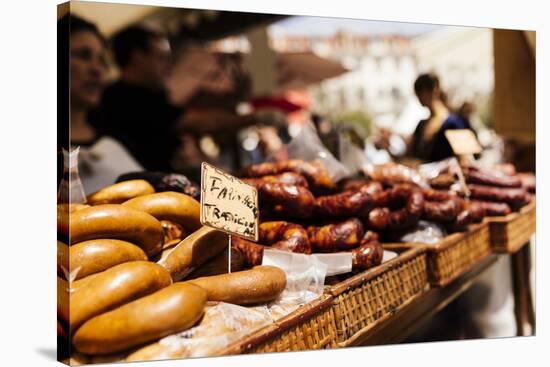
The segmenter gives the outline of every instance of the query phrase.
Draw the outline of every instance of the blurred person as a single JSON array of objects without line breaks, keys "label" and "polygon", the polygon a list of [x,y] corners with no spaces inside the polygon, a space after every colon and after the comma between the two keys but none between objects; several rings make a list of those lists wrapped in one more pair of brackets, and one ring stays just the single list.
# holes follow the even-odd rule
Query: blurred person
[{"label": "blurred person", "polygon": [[[90,110],[98,105],[104,85],[106,70],[106,53],[105,40],[95,25],[79,17],[67,14],[58,21],[58,107],[59,111],[58,130],[58,184],[63,176],[63,158],[62,149],[68,150],[80,146],[79,161],[79,168],[80,178],[86,193],[90,193],[104,186],[113,183],[118,175],[130,170],[140,170],[141,167],[119,142],[111,138],[101,136],[94,127],[90,124],[89,117]],[[69,100],[70,104],[68,110],[66,105]]]},{"label": "blurred person", "polygon": [[218,132],[231,133],[242,127],[253,124],[258,120],[253,116],[239,116],[223,109],[209,109],[191,113],[187,113],[185,106],[174,105],[170,100],[167,86],[172,67],[172,52],[170,42],[165,35],[139,25],[134,25],[120,31],[114,35],[111,41],[115,61],[120,70],[120,78],[105,89],[97,115],[96,125],[98,130],[121,141],[147,170],[162,171],[174,170],[173,159],[182,156],[178,153],[189,139],[185,138],[187,133],[198,135]]},{"label": "blurred person", "polygon": [[171,50],[167,39],[157,32],[138,26],[131,26],[114,35],[111,41],[114,58],[120,70],[120,78],[106,88],[102,97],[95,124],[98,130],[121,141],[145,169],[153,171],[170,171],[170,161],[178,144],[178,139],[173,130],[174,123],[184,110],[169,103],[165,85],[170,69]]},{"label": "blurred person", "polygon": [[445,136],[445,131],[451,129],[471,129],[468,121],[451,112],[446,103],[446,99],[445,95],[440,88],[439,78],[433,73],[421,74],[416,80],[414,84],[415,93],[421,105],[429,109],[429,116],[427,119],[420,121],[412,135],[409,145],[409,154],[421,160],[430,162],[440,160],[454,156],[453,151]]}]

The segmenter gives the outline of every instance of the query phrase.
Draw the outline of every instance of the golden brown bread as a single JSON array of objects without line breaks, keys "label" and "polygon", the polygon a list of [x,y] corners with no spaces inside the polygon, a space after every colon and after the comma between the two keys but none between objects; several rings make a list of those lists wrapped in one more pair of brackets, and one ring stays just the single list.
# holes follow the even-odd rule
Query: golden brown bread
[{"label": "golden brown bread", "polygon": [[75,280],[70,282],[70,289],[71,293],[75,292],[77,289],[83,286],[102,273],[96,273],[87,276],[78,280]]},{"label": "golden brown bread", "polygon": [[58,240],[57,243],[57,275],[64,277],[68,274],[69,270],[69,246],[64,243]]},{"label": "golden brown bread", "polygon": [[135,197],[154,193],[156,191],[149,182],[139,179],[134,180],[130,180],[110,185],[91,194],[87,198],[87,200],[90,205],[110,204],[119,204]]},{"label": "golden brown bread", "polygon": [[203,277],[191,280],[185,283],[190,283],[195,284],[203,288],[207,291],[209,301],[215,301],[231,303],[241,305],[260,303],[274,300],[284,289],[286,285],[286,275],[284,271],[279,268],[272,266],[256,266],[250,270],[235,272],[213,276]]},{"label": "golden brown bread", "polygon": [[228,245],[228,235],[223,232],[204,226],[187,237],[183,240],[175,247],[169,250],[170,252],[162,259],[157,263],[166,268],[171,275],[174,281],[178,281],[186,277],[196,268],[223,251]]},{"label": "golden brown bread", "polygon": [[153,256],[161,251],[163,243],[163,230],[159,221],[149,214],[139,210],[134,209],[117,204],[106,204],[104,205],[99,205],[76,211],[70,214],[70,243],[73,244],[88,240],[105,238],[125,240],[135,244],[142,248],[148,256]]},{"label": "golden brown bread", "polygon": [[154,263],[145,261],[135,261],[117,265],[103,272],[93,275],[91,279],[84,278],[80,281],[80,285],[72,289],[70,300],[70,328],[73,333],[82,323],[91,318],[134,300],[152,293],[171,284],[171,278],[164,268]]},{"label": "golden brown bread", "polygon": [[162,192],[142,196],[134,198],[123,203],[123,206],[147,212],[148,213],[159,220],[166,220],[174,222],[185,228],[188,233],[196,230],[201,227],[200,220],[200,205],[198,201],[187,195],[175,192]]},{"label": "golden brown bread", "polygon": [[147,296],[141,298],[93,318],[84,323],[75,333],[72,341],[77,350],[86,354],[106,354],[118,352],[159,339],[165,336],[186,330],[192,326],[199,320],[203,313],[206,300],[206,292],[201,288],[192,284],[184,283],[176,283]]},{"label": "golden brown bread", "polygon": [[58,276],[57,279],[57,314],[63,321],[68,322],[70,314],[69,305],[70,305],[69,298],[69,285],[68,281]]},{"label": "golden brown bread", "polygon": [[69,214],[76,211],[90,207],[89,205],[83,204],[74,204],[62,203],[57,205],[57,229],[58,233],[68,236],[69,230]]},{"label": "golden brown bread", "polygon": [[[194,271],[185,279],[195,279],[201,277],[223,274],[228,273],[228,261],[229,263],[228,249],[226,248],[223,252],[218,255],[207,262],[200,266]],[[231,252],[231,271],[234,272],[240,271],[244,269],[244,259],[242,253],[238,250],[232,247]]]},{"label": "golden brown bread", "polygon": [[146,261],[147,257],[144,251],[136,245],[126,241],[110,239],[95,239],[78,243],[70,247],[70,260],[71,272],[74,276],[73,280],[77,280],[102,271],[122,263],[132,261]]}]

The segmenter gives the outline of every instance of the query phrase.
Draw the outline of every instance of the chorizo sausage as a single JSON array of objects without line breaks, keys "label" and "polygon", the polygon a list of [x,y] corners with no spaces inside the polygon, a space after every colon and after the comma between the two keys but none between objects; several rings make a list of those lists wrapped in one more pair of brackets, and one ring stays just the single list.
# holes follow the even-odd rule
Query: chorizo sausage
[{"label": "chorizo sausage", "polygon": [[250,267],[261,265],[263,257],[264,246],[238,237],[232,237],[232,247],[241,253],[245,266]]},{"label": "chorizo sausage", "polygon": [[511,213],[511,209],[509,205],[505,203],[492,202],[484,201],[472,200],[470,204],[478,206],[483,210],[485,216],[505,216]]},{"label": "chorizo sausage", "polygon": [[501,173],[495,173],[485,170],[466,170],[465,175],[466,182],[469,184],[476,184],[499,187],[506,188],[518,188],[522,186],[520,178],[513,176],[508,175]]},{"label": "chorizo sausage", "polygon": [[241,180],[254,186],[256,186],[261,183],[265,182],[278,183],[290,185],[300,186],[308,189],[309,187],[307,180],[301,175],[293,172],[285,172],[280,174],[264,176],[260,178],[244,178]]},{"label": "chorizo sausage", "polygon": [[260,205],[271,207],[275,213],[284,215],[288,217],[301,218],[309,218],[313,212],[315,200],[312,193],[306,188],[299,186],[268,182],[262,182],[257,186]]},{"label": "chorizo sausage", "polygon": [[259,225],[259,239],[260,243],[267,245],[273,248],[292,252],[310,254],[312,250],[308,237],[307,231],[300,225],[283,221],[273,221],[269,222],[264,222]]},{"label": "chorizo sausage", "polygon": [[412,227],[417,224],[424,210],[424,197],[421,190],[410,185],[398,185],[390,189],[375,195],[374,200],[377,206],[382,204],[382,207],[378,207],[369,212],[367,219],[367,224],[370,229],[379,230],[401,230]]},{"label": "chorizo sausage", "polygon": [[314,211],[316,216],[321,218],[330,217],[366,216],[374,205],[373,195],[370,193],[371,187],[367,186],[363,186],[357,190],[352,190],[346,191],[336,194],[317,197],[315,200],[315,204]]},{"label": "chorizo sausage", "polygon": [[381,264],[383,257],[383,253],[384,253],[382,245],[377,241],[362,241],[360,246],[357,248],[352,250],[352,269],[362,271]]},{"label": "chorizo sausage", "polygon": [[320,227],[311,226],[307,229],[309,241],[311,244],[313,249],[319,252],[333,252],[339,250],[345,250],[352,249],[358,246],[362,239],[364,234],[364,229],[360,220],[356,218],[352,218],[343,222],[332,224],[330,224]]},{"label": "chorizo sausage", "polygon": [[470,184],[468,187],[471,193],[470,198],[485,201],[503,202],[515,208],[520,207],[528,203],[531,199],[531,195],[523,188],[502,188]]},{"label": "chorizo sausage", "polygon": [[430,221],[442,223],[454,221],[461,210],[462,210],[456,195],[452,195],[451,192],[428,189],[423,191],[425,202],[424,207],[423,218]]},{"label": "chorizo sausage", "polygon": [[296,159],[277,162],[268,162],[252,165],[248,167],[244,170],[244,177],[260,177],[269,175],[273,175],[285,172],[294,172],[304,176],[307,180],[312,190],[333,190],[335,186],[327,171],[320,162],[308,162]]}]

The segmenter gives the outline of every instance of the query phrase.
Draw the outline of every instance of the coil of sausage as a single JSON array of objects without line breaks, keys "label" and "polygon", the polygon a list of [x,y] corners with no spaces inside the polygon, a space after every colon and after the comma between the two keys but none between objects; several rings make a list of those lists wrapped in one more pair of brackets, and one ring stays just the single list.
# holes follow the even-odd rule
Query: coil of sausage
[{"label": "coil of sausage", "polygon": [[415,226],[423,213],[424,207],[424,197],[421,190],[411,185],[397,185],[390,189],[375,195],[374,199],[376,208],[370,211],[367,218],[367,225],[369,229],[373,229],[378,231],[389,230],[403,230]]},{"label": "coil of sausage", "polygon": [[315,199],[310,191],[304,187],[279,183],[266,182],[264,181],[257,185],[260,207],[269,207],[272,213],[288,217],[297,218],[309,218],[313,212],[314,204]]},{"label": "coil of sausage", "polygon": [[440,223],[450,222],[454,221],[462,209],[460,204],[457,199],[457,195],[453,195],[452,192],[435,190],[431,189],[427,189],[423,191],[425,201],[424,206],[423,218],[429,221]]},{"label": "coil of sausage", "polygon": [[255,178],[271,175],[279,174],[285,172],[293,172],[304,176],[307,180],[311,189],[314,191],[334,190],[335,186],[327,171],[320,162],[308,162],[296,159],[277,162],[268,162],[252,165],[246,168],[243,175],[244,177]]},{"label": "coil of sausage", "polygon": [[312,252],[311,245],[309,241],[307,231],[300,225],[283,221],[272,221],[270,222],[264,222],[259,225],[259,239],[260,243],[267,245],[273,248],[292,252],[309,254]]},{"label": "coil of sausage", "polygon": [[316,216],[321,218],[330,217],[352,217],[357,216],[362,217],[367,215],[374,206],[374,202],[373,195],[369,191],[369,186],[364,186],[357,190],[346,191],[336,194],[324,196],[320,196],[315,199],[314,210]]},{"label": "coil of sausage", "polygon": [[251,185],[256,186],[261,183],[267,182],[284,184],[304,187],[304,188],[308,189],[309,187],[307,180],[301,175],[293,172],[285,172],[280,174],[264,176],[259,178],[244,178],[241,180]]},{"label": "coil of sausage", "polygon": [[518,208],[528,203],[531,199],[531,195],[523,188],[504,188],[470,184],[468,187],[471,194],[470,198],[484,201],[503,202],[508,204],[513,208]]},{"label": "coil of sausage", "polygon": [[520,178],[516,176],[511,176],[500,173],[494,173],[489,171],[483,170],[467,170],[465,173],[465,178],[467,183],[472,184],[476,184],[499,187],[508,188],[518,188],[522,186]]},{"label": "coil of sausage", "polygon": [[364,229],[360,220],[356,218],[352,218],[342,222],[333,224],[329,224],[321,227],[311,226],[307,229],[309,240],[312,246],[312,248],[318,252],[334,252],[340,250],[349,250],[359,246],[364,234]]},{"label": "coil of sausage", "polygon": [[358,248],[352,250],[352,270],[359,271],[366,270],[372,267],[380,265],[382,263],[384,250],[381,244],[376,240],[363,240]]}]

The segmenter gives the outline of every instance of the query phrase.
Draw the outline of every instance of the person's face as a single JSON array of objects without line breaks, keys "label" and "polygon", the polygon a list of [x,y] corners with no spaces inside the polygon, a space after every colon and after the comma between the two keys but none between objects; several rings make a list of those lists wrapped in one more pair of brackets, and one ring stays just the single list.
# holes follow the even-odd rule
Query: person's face
[{"label": "person's face", "polygon": [[165,84],[170,71],[171,63],[171,51],[169,43],[166,38],[151,38],[149,41],[149,48],[146,52],[141,51],[137,51],[135,55],[135,62],[148,84],[154,87],[163,88]]},{"label": "person's face", "polygon": [[93,32],[87,31],[80,31],[71,35],[70,42],[70,82],[71,104],[89,108],[96,106],[99,102],[103,86],[106,69],[105,54],[105,49],[103,43]]},{"label": "person's face", "polygon": [[433,95],[432,91],[424,89],[425,90],[422,90],[417,93],[417,97],[421,105],[428,108],[432,106],[433,100]]}]

